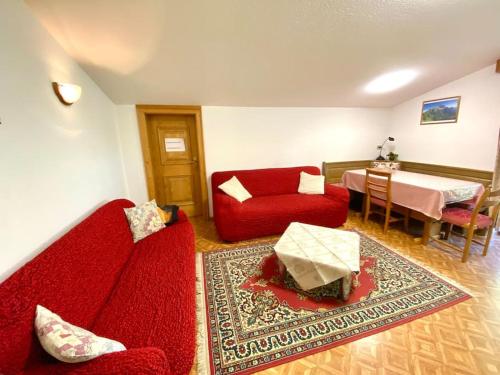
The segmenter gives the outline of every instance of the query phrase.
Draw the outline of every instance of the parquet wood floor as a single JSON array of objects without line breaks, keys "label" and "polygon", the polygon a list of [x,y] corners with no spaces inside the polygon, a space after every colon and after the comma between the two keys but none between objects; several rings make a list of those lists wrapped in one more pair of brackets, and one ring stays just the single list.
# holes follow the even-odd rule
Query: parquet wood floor
[{"label": "parquet wood floor", "polygon": [[[259,375],[302,374],[314,375],[327,374],[395,374],[399,375],[410,374],[424,375],[439,374],[500,374],[500,236],[493,237],[487,257],[481,257],[479,246],[474,245],[468,262],[464,264],[460,261],[461,253],[432,241],[428,246],[421,245],[414,237],[404,233],[397,227],[392,228],[384,235],[380,224],[373,221],[363,224],[358,214],[351,213],[344,227],[348,229],[353,228],[367,235],[428,267],[432,270],[453,280],[469,290],[473,295],[472,299],[431,315],[363,339],[263,371]],[[233,244],[222,243],[217,237],[213,222],[195,218],[193,222],[197,236],[196,242],[198,251],[208,251],[270,240],[279,236]],[[453,241],[460,242],[459,237],[453,237]],[[196,373],[194,368],[192,374]]]}]

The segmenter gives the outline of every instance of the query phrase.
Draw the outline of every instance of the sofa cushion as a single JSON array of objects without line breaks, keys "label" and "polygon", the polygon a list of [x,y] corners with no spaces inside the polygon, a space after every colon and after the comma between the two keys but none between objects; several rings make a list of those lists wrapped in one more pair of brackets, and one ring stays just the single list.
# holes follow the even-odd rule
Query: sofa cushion
[{"label": "sofa cushion", "polygon": [[71,324],[65,321],[58,315],[38,304],[36,311],[35,326],[38,338],[43,348],[51,355],[61,361],[71,363],[84,362],[95,358],[104,354],[126,350],[126,348],[119,342],[95,335],[91,332]]},{"label": "sofa cushion", "polygon": [[306,195],[297,193],[292,194],[258,197],[249,199],[240,209],[236,208],[224,214],[231,220],[219,222],[219,230],[225,234],[224,239],[231,241],[282,233],[292,221],[329,227],[336,227],[343,224],[347,210],[345,202],[328,198],[323,195]]},{"label": "sofa cushion", "polygon": [[163,220],[158,211],[158,208],[155,200],[152,200],[136,207],[126,208],[124,210],[128,220],[134,241],[137,242],[150,235],[160,230],[165,227]]},{"label": "sofa cushion", "polygon": [[212,192],[222,191],[217,187],[235,175],[241,183],[250,194],[254,197],[273,195],[288,194],[297,193],[300,179],[299,173],[303,171],[312,175],[320,175],[319,168],[312,166],[302,166],[304,167],[281,168],[277,168],[250,170],[216,172],[212,174]]},{"label": "sofa cushion", "polygon": [[300,172],[300,180],[298,190],[299,193],[304,194],[324,194],[325,186],[325,176],[319,175],[311,175],[305,172]]},{"label": "sofa cushion", "polygon": [[239,181],[236,176],[235,176],[218,186],[221,190],[241,203],[248,199],[252,197],[252,196]]},{"label": "sofa cushion", "polygon": [[130,349],[101,356],[91,361],[74,364],[55,361],[54,363],[36,363],[22,371],[22,375],[91,375],[99,375],[103,374],[108,375],[138,374],[143,375],[166,375],[171,373],[165,354],[161,349],[148,347],[144,348]]},{"label": "sofa cushion", "polygon": [[160,348],[165,352],[173,373],[188,373],[192,365],[195,351],[195,268],[194,233],[191,225],[180,211],[179,222],[156,233],[137,243],[134,253],[127,265],[117,286],[92,328],[93,333],[121,341],[127,348],[136,348],[150,346]]},{"label": "sofa cushion", "polygon": [[122,270],[132,251],[133,245],[132,238],[123,208],[133,206],[132,202],[125,200],[117,200],[104,205],[25,265],[0,285],[0,373],[10,374],[18,371],[31,363],[39,362],[50,357],[43,351],[34,333],[35,305],[40,304],[51,310],[56,311],[74,324],[87,329],[91,326],[119,278]]},{"label": "sofa cushion", "polygon": [[[443,209],[441,220],[445,222],[460,226],[465,226],[469,225],[472,219],[472,211],[458,207],[451,207]],[[486,215],[481,214],[477,214],[475,225],[480,229],[487,228],[492,225],[493,219]]]}]

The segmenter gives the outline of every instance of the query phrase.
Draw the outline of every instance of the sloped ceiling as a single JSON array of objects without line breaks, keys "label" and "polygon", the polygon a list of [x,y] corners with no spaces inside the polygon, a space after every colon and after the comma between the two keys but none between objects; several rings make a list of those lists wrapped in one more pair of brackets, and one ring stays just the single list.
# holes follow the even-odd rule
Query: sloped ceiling
[{"label": "sloped ceiling", "polygon": [[[389,107],[493,63],[500,57],[500,1],[494,0],[172,0],[25,0],[28,5],[46,28],[81,65],[116,104],[150,103],[255,106],[328,106]],[[413,82],[395,91],[383,94],[369,94],[364,91],[365,85],[377,76],[400,69],[415,69],[419,74]]]}]

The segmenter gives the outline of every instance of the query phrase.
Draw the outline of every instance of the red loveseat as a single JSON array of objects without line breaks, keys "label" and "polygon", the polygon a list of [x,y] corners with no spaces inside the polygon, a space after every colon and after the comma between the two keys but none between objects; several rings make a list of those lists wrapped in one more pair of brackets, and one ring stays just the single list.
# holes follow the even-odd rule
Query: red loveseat
[{"label": "red loveseat", "polygon": [[[339,227],[346,221],[349,203],[349,194],[347,189],[329,184],[325,184],[325,195],[313,195],[299,194],[298,189],[301,171],[314,175],[320,175],[319,168],[311,166],[265,169],[216,172],[212,174],[212,192],[214,221],[220,237],[227,241],[238,241],[263,236],[283,233],[289,224],[293,221],[328,227]],[[253,197],[241,203],[223,192],[218,186],[231,178],[235,175]]]},{"label": "red loveseat", "polygon": [[[115,200],[100,208],[16,272],[0,285],[0,374],[187,374],[192,367],[195,350],[195,267],[194,234],[191,224],[181,211],[179,222],[134,244],[123,208],[134,206],[128,200]],[[58,314],[65,320],[102,336],[120,341],[127,347],[126,351],[108,354],[87,362],[76,364],[61,363],[45,353],[38,341],[33,327],[36,304],[42,305]]]}]

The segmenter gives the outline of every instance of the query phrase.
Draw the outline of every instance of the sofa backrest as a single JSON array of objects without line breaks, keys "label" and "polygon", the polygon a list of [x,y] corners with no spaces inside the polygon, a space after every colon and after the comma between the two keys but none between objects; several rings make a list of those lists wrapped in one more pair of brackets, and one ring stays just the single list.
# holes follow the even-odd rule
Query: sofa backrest
[{"label": "sofa backrest", "polygon": [[30,364],[36,363],[47,357],[38,341],[33,328],[36,304],[41,304],[59,315],[70,323],[86,328],[90,327],[110,294],[119,277],[121,272],[133,249],[133,240],[123,208],[133,206],[132,202],[125,200],[116,200],[106,204],[97,210],[12,275],[0,285],[0,374],[16,373]]},{"label": "sofa backrest", "polygon": [[320,171],[318,167],[310,166],[302,166],[298,167],[245,170],[228,171],[212,173],[212,192],[223,192],[217,187],[235,175],[241,183],[250,193],[254,197],[262,196],[288,194],[297,193],[300,180],[300,172],[303,171],[310,174],[319,175]]}]

